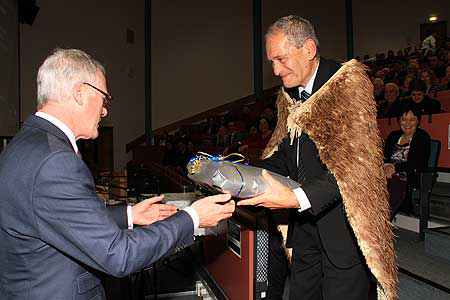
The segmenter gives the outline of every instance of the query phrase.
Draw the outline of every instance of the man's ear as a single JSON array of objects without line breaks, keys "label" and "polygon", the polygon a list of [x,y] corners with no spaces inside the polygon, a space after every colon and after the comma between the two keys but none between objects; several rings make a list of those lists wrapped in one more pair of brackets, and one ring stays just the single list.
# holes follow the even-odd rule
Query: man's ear
[{"label": "man's ear", "polygon": [[83,105],[84,101],[83,102],[84,94],[85,92],[82,84],[78,83],[76,85],[75,83],[72,93],[74,99],[79,105]]},{"label": "man's ear", "polygon": [[312,60],[316,57],[317,51],[317,47],[315,43],[312,39],[307,39],[304,44],[303,46],[306,52],[306,56],[308,60]]}]

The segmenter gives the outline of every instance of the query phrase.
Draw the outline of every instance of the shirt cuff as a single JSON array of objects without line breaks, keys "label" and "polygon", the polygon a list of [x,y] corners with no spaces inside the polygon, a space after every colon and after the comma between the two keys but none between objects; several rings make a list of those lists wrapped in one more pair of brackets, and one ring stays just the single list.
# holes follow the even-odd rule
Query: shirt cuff
[{"label": "shirt cuff", "polygon": [[127,205],[127,217],[128,229],[133,229],[133,218],[132,207],[131,205]]},{"label": "shirt cuff", "polygon": [[293,190],[293,191],[296,196],[299,203],[299,207],[298,212],[302,212],[306,210],[311,208],[311,204],[307,196],[302,188],[297,188]]},{"label": "shirt cuff", "polygon": [[189,206],[182,209],[187,212],[189,214],[193,221],[194,227],[194,231],[198,229],[199,227],[199,222],[200,222],[198,214],[195,210],[195,209]]}]

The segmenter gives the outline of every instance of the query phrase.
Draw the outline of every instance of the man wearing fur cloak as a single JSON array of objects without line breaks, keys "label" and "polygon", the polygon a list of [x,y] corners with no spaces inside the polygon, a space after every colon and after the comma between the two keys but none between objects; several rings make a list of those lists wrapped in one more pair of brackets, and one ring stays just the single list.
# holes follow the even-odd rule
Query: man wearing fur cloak
[{"label": "man wearing fur cloak", "polygon": [[342,65],[319,57],[318,41],[311,22],[297,16],[288,16],[280,19],[271,26],[266,35],[266,50],[275,75],[280,77],[284,87],[280,92],[277,101],[279,122],[263,154],[264,159],[259,166],[298,181],[302,187],[293,191],[263,173],[270,186],[265,193],[254,198],[241,201],[237,205],[254,205],[277,209],[290,209],[286,248],[292,248],[290,286],[290,299],[316,300],[321,299],[368,299],[369,289],[369,278],[373,275],[377,282],[379,299],[397,299],[397,277],[392,233],[389,216],[385,177],[383,171],[382,149],[376,121],[376,109],[373,97],[373,87],[365,72],[364,66],[353,60]]}]

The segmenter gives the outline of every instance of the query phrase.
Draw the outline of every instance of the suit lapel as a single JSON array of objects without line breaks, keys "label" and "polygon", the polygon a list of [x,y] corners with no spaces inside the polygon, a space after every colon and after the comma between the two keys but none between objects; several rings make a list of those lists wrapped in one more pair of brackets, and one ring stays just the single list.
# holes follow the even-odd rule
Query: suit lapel
[{"label": "suit lapel", "polygon": [[331,73],[329,69],[329,67],[326,60],[322,58],[321,57],[319,64],[318,70],[316,76],[313,86],[312,93],[315,93],[330,77]]}]

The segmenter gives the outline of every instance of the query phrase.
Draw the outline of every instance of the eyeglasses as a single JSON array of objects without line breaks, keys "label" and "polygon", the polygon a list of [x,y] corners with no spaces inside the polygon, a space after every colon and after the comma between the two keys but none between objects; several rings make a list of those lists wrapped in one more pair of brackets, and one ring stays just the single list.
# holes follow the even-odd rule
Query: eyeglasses
[{"label": "eyeglasses", "polygon": [[103,107],[107,109],[109,109],[111,106],[113,98],[112,96],[102,90],[91,84],[86,82],[83,82],[83,84],[85,84],[89,86],[97,91],[103,95]]}]

